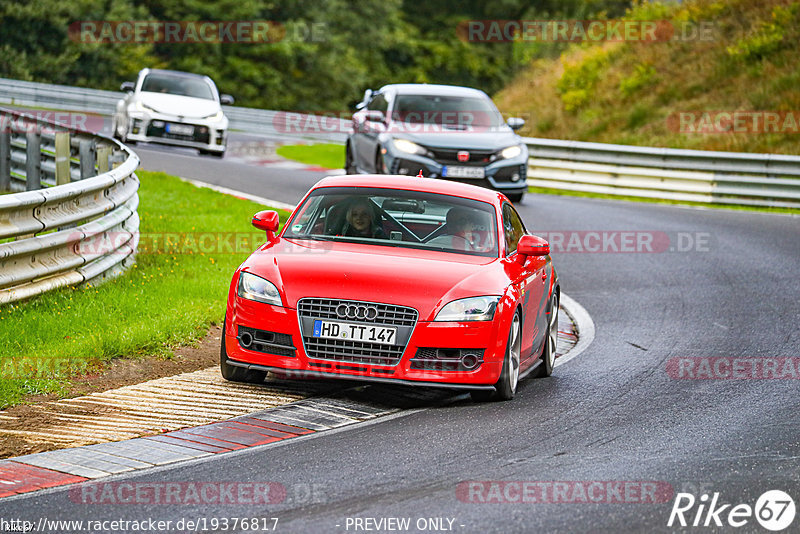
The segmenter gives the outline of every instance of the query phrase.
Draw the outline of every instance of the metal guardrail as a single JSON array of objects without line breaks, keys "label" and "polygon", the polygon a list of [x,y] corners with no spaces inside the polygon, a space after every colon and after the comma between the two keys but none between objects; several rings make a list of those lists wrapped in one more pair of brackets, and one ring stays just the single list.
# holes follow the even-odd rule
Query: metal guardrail
[{"label": "metal guardrail", "polygon": [[[533,138],[524,138],[530,152],[529,185],[558,189],[597,193],[713,203],[781,207],[800,207],[800,156],[669,149]],[[347,136],[347,121],[322,120],[293,113],[225,106],[224,111],[230,120],[231,128],[245,132],[287,138],[343,143]],[[0,79],[0,102],[111,114],[123,93]]]},{"label": "metal guardrail", "polygon": [[138,157],[125,146],[109,138],[69,128],[22,113],[0,109],[0,191],[25,191],[0,195],[0,304],[21,300],[56,288],[114,276],[133,263],[138,242],[138,180],[134,172],[139,163]]},{"label": "metal guardrail", "polygon": [[[59,85],[55,85],[0,78],[0,103],[22,106],[40,106],[55,109],[96,113],[111,116],[114,112],[118,101],[124,97],[124,93]],[[307,116],[297,113],[231,106],[221,106],[230,123],[230,129],[249,133],[269,135],[292,139],[345,143],[350,120],[341,119],[337,123],[329,118],[322,123],[307,124],[302,122]]]},{"label": "metal guardrail", "polygon": [[800,156],[723,152],[644,147],[533,138],[524,138],[530,153],[528,183],[535,186],[585,192],[725,204],[800,208]]}]

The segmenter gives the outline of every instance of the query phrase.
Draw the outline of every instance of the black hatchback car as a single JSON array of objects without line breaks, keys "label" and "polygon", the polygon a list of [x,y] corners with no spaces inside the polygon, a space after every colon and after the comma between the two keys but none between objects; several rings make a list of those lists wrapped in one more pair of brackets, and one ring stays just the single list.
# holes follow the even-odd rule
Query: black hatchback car
[{"label": "black hatchback car", "polygon": [[477,89],[453,86],[420,84],[392,84],[375,91],[367,90],[353,117],[353,131],[348,137],[346,145],[346,170],[348,174],[365,173],[417,175],[421,170],[424,176],[458,181],[491,188],[502,192],[513,201],[520,201],[527,189],[526,178],[528,151],[522,140],[514,131],[524,126],[524,119],[512,117],[506,123],[487,94]]}]

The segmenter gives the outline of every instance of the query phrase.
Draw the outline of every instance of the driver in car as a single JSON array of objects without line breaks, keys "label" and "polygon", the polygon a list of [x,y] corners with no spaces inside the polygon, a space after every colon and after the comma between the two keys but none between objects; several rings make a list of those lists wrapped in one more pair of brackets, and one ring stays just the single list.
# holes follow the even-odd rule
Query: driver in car
[{"label": "driver in car", "polygon": [[346,218],[343,230],[342,235],[349,237],[359,237],[380,238],[384,238],[384,232],[379,223],[378,224],[379,217],[372,202],[366,198],[358,198],[350,202],[346,214]]},{"label": "driver in car", "polygon": [[455,207],[449,210],[446,216],[446,223],[443,234],[429,241],[430,244],[435,245],[442,246],[456,250],[461,250],[472,251],[478,249],[474,232],[477,224],[475,220],[474,213],[469,208]]}]

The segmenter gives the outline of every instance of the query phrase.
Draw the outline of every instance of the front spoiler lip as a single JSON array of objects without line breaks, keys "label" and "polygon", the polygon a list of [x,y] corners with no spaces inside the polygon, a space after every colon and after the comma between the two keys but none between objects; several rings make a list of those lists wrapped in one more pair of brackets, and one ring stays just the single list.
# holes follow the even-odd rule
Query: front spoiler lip
[{"label": "front spoiler lip", "polygon": [[283,374],[291,378],[293,374],[299,375],[305,377],[327,378],[358,381],[387,383],[419,387],[429,387],[449,389],[496,391],[495,385],[478,385],[422,381],[353,375],[341,373],[304,370],[292,370],[281,368],[250,364],[226,358],[227,364],[252,370],[274,372]]},{"label": "front spoiler lip", "polygon": [[142,142],[188,148],[195,148],[218,152],[224,152],[227,147],[224,145],[208,144],[192,141],[186,141],[182,140],[148,136],[140,134],[128,134],[127,139],[137,142]]}]

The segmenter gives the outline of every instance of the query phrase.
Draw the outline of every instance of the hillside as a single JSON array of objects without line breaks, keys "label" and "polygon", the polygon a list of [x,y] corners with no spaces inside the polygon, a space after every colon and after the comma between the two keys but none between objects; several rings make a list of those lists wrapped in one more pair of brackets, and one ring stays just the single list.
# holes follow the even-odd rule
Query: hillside
[{"label": "hillside", "polygon": [[[651,3],[636,5],[624,18],[633,21],[657,21],[659,40],[587,43],[572,45],[556,59],[537,59],[494,99],[503,113],[528,118],[522,135],[541,137],[628,144],[715,150],[800,154],[800,3],[777,0],[689,0],[682,3]],[[677,39],[684,33],[689,39]]]}]

